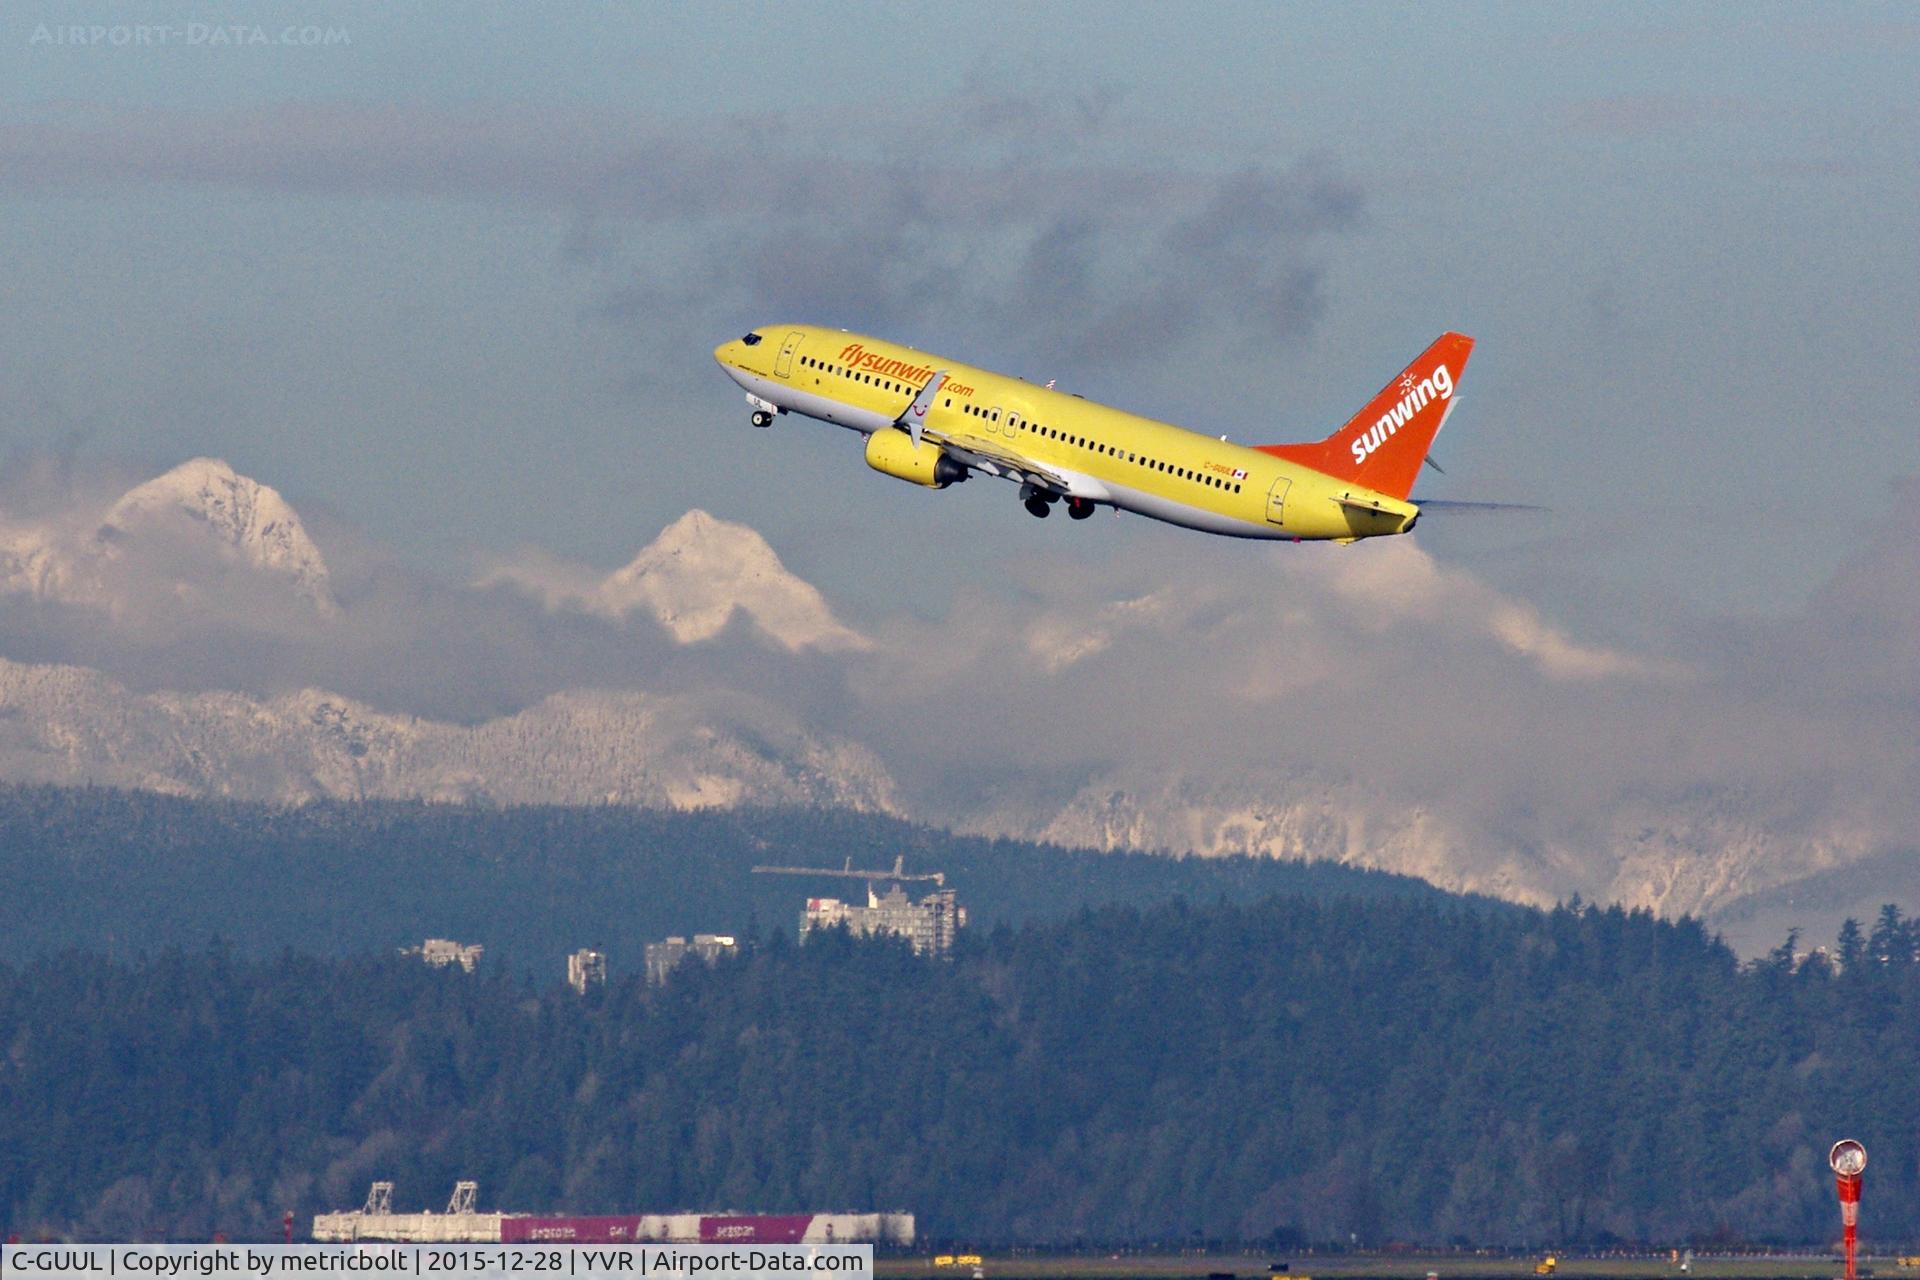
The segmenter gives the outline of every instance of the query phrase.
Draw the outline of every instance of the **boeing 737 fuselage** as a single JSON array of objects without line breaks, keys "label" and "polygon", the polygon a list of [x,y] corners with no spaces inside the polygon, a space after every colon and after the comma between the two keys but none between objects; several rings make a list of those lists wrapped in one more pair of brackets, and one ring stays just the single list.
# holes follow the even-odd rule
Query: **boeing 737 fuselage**
[{"label": "boeing 737 fuselage", "polygon": [[799,414],[864,433],[866,463],[884,474],[938,490],[978,472],[1016,481],[1028,512],[1043,518],[1059,502],[1078,520],[1105,504],[1189,528],[1235,537],[1346,542],[1412,530],[1420,509],[1408,497],[1436,434],[1450,412],[1473,339],[1445,333],[1342,428],[1320,442],[1248,446],[1128,413],[1073,395],[873,338],[802,324],[761,328],[715,349],[715,359],[748,396],[754,426],[769,426],[778,414]]}]

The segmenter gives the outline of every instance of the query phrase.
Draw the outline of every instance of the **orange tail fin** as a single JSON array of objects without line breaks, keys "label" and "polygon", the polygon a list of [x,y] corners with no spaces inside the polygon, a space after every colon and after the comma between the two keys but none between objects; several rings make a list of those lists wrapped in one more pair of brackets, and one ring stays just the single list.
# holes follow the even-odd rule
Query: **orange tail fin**
[{"label": "orange tail fin", "polygon": [[1320,442],[1255,446],[1260,450],[1397,498],[1408,498],[1420,467],[1452,404],[1458,382],[1472,348],[1474,339],[1452,331],[1441,336],[1342,428]]}]

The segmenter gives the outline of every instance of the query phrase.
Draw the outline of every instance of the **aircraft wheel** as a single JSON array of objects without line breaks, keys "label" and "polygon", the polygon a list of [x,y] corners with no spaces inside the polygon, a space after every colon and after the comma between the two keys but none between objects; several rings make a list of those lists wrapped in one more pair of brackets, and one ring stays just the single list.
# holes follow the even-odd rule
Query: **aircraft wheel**
[{"label": "aircraft wheel", "polygon": [[753,426],[757,428],[767,428],[773,423],[773,415],[763,410],[756,410],[752,412],[750,420]]},{"label": "aircraft wheel", "polygon": [[1083,499],[1068,499],[1068,512],[1071,518],[1077,520],[1083,520],[1091,516],[1094,510],[1094,504]]},{"label": "aircraft wheel", "polygon": [[1027,499],[1024,505],[1027,511],[1036,518],[1046,518],[1050,513],[1051,505],[1037,495]]}]

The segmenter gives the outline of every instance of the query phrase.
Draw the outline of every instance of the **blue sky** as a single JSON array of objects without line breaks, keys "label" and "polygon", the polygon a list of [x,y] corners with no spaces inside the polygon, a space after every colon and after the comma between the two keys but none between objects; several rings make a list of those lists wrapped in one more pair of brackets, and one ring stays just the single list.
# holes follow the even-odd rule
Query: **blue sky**
[{"label": "blue sky", "polygon": [[[796,318],[870,330],[1248,441],[1324,435],[1444,327],[1479,338],[1430,494],[1545,503],[1551,515],[1421,526],[1427,548],[1589,633],[1619,636],[1674,608],[1714,618],[1796,610],[1891,510],[1891,480],[1920,471],[1920,184],[1913,75],[1920,21],[1903,6],[1226,6],[1130,13],[1107,6],[720,6],[23,3],[0,15],[0,433],[14,458],[48,450],[153,469],[212,452],[450,581],[527,544],[611,569],[691,505],[752,524],[856,618],[904,601],[937,616],[954,583],[994,583],[1005,563],[1049,555],[1097,567],[1173,540],[1228,562],[1250,551],[1128,517],[1069,527],[1023,517],[1011,487],[984,482],[929,495],[865,471],[850,436],[798,422],[758,434],[707,353],[749,325]],[[292,23],[345,32],[344,44],[278,44]],[[270,43],[214,43],[212,30],[235,23]],[[115,27],[168,32],[116,45]]]}]

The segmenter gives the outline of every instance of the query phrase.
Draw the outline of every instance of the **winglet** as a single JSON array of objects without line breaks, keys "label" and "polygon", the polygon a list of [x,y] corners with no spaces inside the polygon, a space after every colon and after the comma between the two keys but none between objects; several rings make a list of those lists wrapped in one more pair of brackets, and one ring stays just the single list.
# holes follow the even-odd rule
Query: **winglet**
[{"label": "winglet", "polygon": [[940,388],[948,376],[945,370],[935,373],[896,422],[896,425],[907,430],[916,449],[920,442],[926,419]]}]

